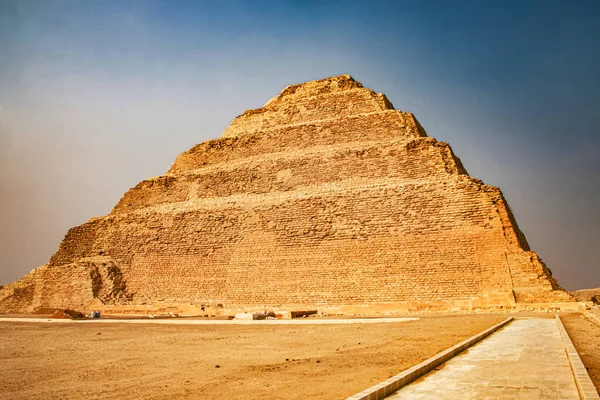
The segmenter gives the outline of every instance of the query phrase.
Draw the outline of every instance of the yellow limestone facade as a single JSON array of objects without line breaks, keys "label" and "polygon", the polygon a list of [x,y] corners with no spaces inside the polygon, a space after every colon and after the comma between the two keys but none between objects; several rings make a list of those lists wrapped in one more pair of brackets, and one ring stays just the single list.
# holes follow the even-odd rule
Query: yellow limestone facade
[{"label": "yellow limestone facade", "polygon": [[178,157],[165,175],[143,181],[126,193],[108,216],[93,219],[70,230],[48,263],[0,290],[0,312],[39,312],[53,308],[100,309],[117,313],[170,312],[195,313],[203,306],[212,310],[265,309],[301,309],[390,311],[513,308],[522,304],[572,302],[537,255],[531,251],[500,190],[469,176],[449,145],[429,137],[412,114],[396,110],[384,95],[365,88],[347,74],[286,87],[260,109],[248,110],[235,119],[220,138],[198,144]]}]

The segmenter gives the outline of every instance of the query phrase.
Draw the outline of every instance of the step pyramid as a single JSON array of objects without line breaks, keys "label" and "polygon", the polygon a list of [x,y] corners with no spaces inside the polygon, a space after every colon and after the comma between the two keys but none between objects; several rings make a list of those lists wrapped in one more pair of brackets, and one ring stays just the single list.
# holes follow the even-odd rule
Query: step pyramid
[{"label": "step pyramid", "polygon": [[57,308],[83,309],[93,307],[111,312],[170,311],[187,313],[210,307],[222,310],[278,308],[381,312],[400,310],[448,310],[490,308],[514,308],[521,304],[546,304],[571,301],[539,257],[531,251],[500,190],[468,175],[448,144],[430,138],[412,114],[396,110],[386,96],[366,88],[347,74],[286,87],[261,108],[246,111],[235,119],[220,138],[200,143],[178,157],[165,175],[145,180],[127,192],[110,213],[69,230],[50,262],[0,290],[0,312],[36,312]]}]

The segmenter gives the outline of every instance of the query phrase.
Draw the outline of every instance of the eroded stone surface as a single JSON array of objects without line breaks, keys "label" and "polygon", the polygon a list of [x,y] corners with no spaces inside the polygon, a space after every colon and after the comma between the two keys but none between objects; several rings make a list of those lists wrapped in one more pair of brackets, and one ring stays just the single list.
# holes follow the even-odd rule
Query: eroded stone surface
[{"label": "eroded stone surface", "polygon": [[165,175],[143,181],[126,193],[108,216],[93,219],[70,230],[48,264],[0,290],[0,312],[29,312],[51,308],[101,308],[106,312],[172,312],[197,313],[201,310],[253,308],[306,308],[378,312],[431,309],[448,310],[514,306],[519,303],[545,303],[571,300],[527,243],[499,189],[471,177],[447,144],[428,137],[412,114],[395,110],[385,96],[367,89],[347,75],[287,87],[262,108],[247,111],[235,119],[221,138],[201,143],[178,157]]}]

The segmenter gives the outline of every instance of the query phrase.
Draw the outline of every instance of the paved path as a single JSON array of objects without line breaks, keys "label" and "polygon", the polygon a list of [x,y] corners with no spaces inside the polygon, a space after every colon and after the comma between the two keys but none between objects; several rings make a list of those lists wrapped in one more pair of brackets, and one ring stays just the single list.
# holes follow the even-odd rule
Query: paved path
[{"label": "paved path", "polygon": [[552,319],[521,319],[513,322],[509,325],[428,374],[398,391],[388,399],[516,399],[579,399],[578,392],[556,321]]},{"label": "paved path", "polygon": [[310,318],[302,319],[278,320],[210,320],[179,318],[141,319],[83,319],[79,320],[52,318],[29,318],[7,317],[0,317],[0,322],[52,323],[64,323],[87,324],[110,323],[162,324],[189,325],[296,325],[305,325],[318,324],[323,325],[356,324],[393,323],[412,321],[421,319],[419,318],[366,318],[344,319]]}]

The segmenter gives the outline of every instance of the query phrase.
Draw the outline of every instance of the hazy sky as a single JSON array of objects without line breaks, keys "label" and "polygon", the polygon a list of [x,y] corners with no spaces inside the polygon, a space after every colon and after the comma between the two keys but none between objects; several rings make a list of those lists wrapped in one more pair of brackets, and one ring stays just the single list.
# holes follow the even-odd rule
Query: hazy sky
[{"label": "hazy sky", "polygon": [[288,84],[346,73],[378,92],[385,92],[397,109],[414,112],[430,136],[449,142],[471,175],[502,189],[528,241],[567,289],[600,286],[600,77],[600,1],[558,1],[295,1],[62,1],[0,0],[0,285],[16,279],[50,259],[68,229],[93,217],[107,214],[126,190],[146,178],[164,174],[179,153],[202,141],[219,137],[231,120],[246,109],[259,107]]}]

